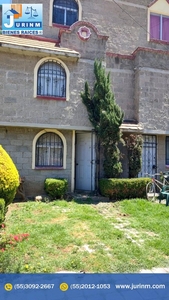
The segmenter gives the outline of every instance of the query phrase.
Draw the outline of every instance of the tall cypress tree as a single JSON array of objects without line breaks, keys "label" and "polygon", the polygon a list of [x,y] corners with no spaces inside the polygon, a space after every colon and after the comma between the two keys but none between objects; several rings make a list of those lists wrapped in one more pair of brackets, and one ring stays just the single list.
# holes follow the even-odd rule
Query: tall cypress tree
[{"label": "tall cypress tree", "polygon": [[118,146],[119,142],[122,141],[121,132],[119,127],[122,123],[123,119],[123,113],[121,109],[117,104],[113,93],[111,89],[110,78],[110,74],[107,75],[104,68],[102,66],[101,62],[95,60],[94,67],[95,82],[92,94],[90,91],[88,82],[85,83],[85,87],[84,92],[81,93],[82,100],[86,107],[87,107],[89,118],[101,143],[101,146],[103,146],[104,154],[104,168],[105,176],[109,178],[118,177],[122,170],[122,166],[120,160],[120,152]]},{"label": "tall cypress tree", "polygon": [[129,167],[129,178],[136,178],[141,170],[142,162],[142,152],[143,140],[142,135],[136,134],[130,134],[129,136],[125,138],[125,142],[127,150],[128,154],[127,152]]}]

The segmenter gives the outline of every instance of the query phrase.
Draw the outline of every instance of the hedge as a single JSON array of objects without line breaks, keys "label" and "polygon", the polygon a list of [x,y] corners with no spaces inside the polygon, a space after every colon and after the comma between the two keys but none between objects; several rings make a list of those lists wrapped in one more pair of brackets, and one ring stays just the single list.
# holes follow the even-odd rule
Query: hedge
[{"label": "hedge", "polygon": [[0,199],[0,227],[3,222],[5,218],[5,200],[1,198]]},{"label": "hedge", "polygon": [[44,183],[44,188],[47,193],[53,199],[62,199],[65,194],[67,191],[68,185],[68,181],[65,179],[46,178],[45,182]]},{"label": "hedge", "polygon": [[136,198],[146,198],[146,187],[147,183],[152,179],[148,178],[140,178],[124,179],[126,178],[121,179],[117,179],[113,178],[114,179],[109,178],[109,179],[104,178],[99,180],[99,186],[100,194],[103,196],[109,197],[109,199],[114,200]]}]

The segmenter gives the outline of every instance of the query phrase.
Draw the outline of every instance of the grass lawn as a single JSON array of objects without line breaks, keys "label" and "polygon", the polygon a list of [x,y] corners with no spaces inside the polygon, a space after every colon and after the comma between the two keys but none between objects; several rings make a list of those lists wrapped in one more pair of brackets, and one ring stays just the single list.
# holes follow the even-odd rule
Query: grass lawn
[{"label": "grass lawn", "polygon": [[[15,203],[10,205],[5,224],[7,226],[1,231],[0,242],[0,247],[3,248],[0,252],[0,273],[54,273],[62,270],[91,272],[108,273],[139,272],[140,269],[169,266],[169,208],[162,204],[153,203],[146,200],[139,199],[119,201],[115,203],[107,202],[92,203],[91,199],[87,199],[85,203],[81,200],[68,202],[63,200],[59,200],[47,203],[41,202],[35,202]],[[19,241],[15,238],[25,233],[29,234],[29,236]],[[8,245],[4,245],[8,239]]]}]

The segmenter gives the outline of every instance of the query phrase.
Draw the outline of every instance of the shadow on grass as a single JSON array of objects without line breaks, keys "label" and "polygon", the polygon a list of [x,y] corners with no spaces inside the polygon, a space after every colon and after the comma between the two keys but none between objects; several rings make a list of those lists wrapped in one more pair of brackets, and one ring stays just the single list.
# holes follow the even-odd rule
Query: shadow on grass
[{"label": "shadow on grass", "polygon": [[77,203],[78,204],[97,204],[102,202],[107,203],[114,202],[116,202],[108,199],[109,198],[103,197],[86,197],[82,196],[84,197],[75,197],[70,201],[73,201]]},{"label": "shadow on grass", "polygon": [[[52,199],[48,196],[42,196],[42,200],[39,202],[43,202],[47,203],[59,200],[70,202],[72,201],[78,204],[97,204],[102,202],[107,203],[113,202],[117,202],[119,200],[110,200],[109,198],[98,195],[83,194],[71,193],[72,194],[68,194],[62,199]],[[13,201],[13,203],[17,203],[32,202],[36,202],[35,199],[35,197],[27,197],[25,202],[21,199],[15,198]]]}]

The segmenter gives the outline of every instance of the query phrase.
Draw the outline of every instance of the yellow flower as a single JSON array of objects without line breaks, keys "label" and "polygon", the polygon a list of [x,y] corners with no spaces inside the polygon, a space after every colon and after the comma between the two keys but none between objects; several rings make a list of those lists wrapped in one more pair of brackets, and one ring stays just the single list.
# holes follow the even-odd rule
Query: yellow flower
[{"label": "yellow flower", "polygon": [[29,269],[29,265],[26,264],[25,267],[25,269]]}]

